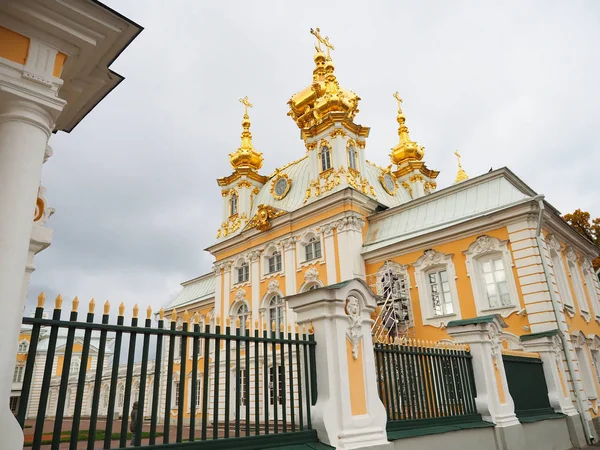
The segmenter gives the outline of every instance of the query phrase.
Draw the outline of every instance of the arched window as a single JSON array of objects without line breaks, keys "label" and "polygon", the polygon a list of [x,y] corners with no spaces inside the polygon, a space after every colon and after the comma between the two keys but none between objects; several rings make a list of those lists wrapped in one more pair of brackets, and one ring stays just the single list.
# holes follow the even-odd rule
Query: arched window
[{"label": "arched window", "polygon": [[124,384],[122,384],[118,386],[117,393],[117,406],[120,408],[122,408],[124,404],[125,387]]},{"label": "arched window", "polygon": [[231,195],[230,202],[230,215],[236,215],[238,212],[238,200],[237,193],[236,195],[235,193]]},{"label": "arched window", "polygon": [[139,381],[136,381],[133,386],[132,393],[133,402],[134,401],[138,401],[140,392],[140,385]]},{"label": "arched window", "polygon": [[19,343],[18,350],[19,353],[26,353],[28,350],[29,345],[27,340],[24,340]]},{"label": "arched window", "polygon": [[322,172],[328,170],[332,167],[331,158],[331,150],[329,146],[327,145],[323,145],[320,149],[320,156],[321,170]]},{"label": "arched window", "polygon": [[272,329],[273,324],[275,325],[275,329],[274,336],[279,337],[280,333],[280,328],[282,324],[285,326],[285,314],[284,307],[285,307],[283,298],[280,295],[276,294],[268,301],[268,312],[267,316],[268,320],[268,328]]},{"label": "arched window", "polygon": [[315,236],[314,236],[309,239],[308,243],[304,245],[305,253],[305,261],[321,258],[322,253],[321,252],[321,243],[319,239]]},{"label": "arched window", "polygon": [[74,375],[78,374],[80,366],[80,361],[76,359],[77,360],[73,360],[70,365],[69,372],[70,375]]},{"label": "arched window", "polygon": [[357,155],[356,150],[353,144],[351,143],[348,147],[348,162],[349,168],[358,171]]},{"label": "arched window", "polygon": [[[71,401],[72,393],[71,387],[68,387],[65,398],[63,415],[67,417],[70,406]],[[90,396],[90,405],[91,403],[91,394]]]},{"label": "arched window", "polygon": [[239,318],[240,322],[240,335],[244,335],[246,330],[246,321],[249,316],[249,308],[246,303],[242,303],[236,307],[233,318],[235,323],[235,319]]},{"label": "arched window", "polygon": [[573,301],[566,276],[564,264],[562,263],[562,259],[558,251],[550,243],[550,254],[553,267],[553,271],[557,284],[558,290],[564,306],[574,311],[574,306]]}]

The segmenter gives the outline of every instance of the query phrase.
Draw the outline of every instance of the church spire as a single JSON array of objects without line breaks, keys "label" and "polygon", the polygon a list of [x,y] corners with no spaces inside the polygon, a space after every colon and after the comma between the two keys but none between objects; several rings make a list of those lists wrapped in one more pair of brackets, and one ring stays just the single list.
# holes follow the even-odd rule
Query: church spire
[{"label": "church spire", "polygon": [[458,169],[457,174],[455,179],[455,183],[458,183],[465,180],[469,178],[467,174],[464,170],[461,163],[461,156],[458,152],[458,150],[457,149],[454,153],[454,154],[457,158],[458,162]]},{"label": "church spire", "polygon": [[420,146],[415,142],[410,139],[408,127],[406,125],[406,118],[401,108],[401,104],[403,101],[400,97],[398,91],[392,96],[398,101],[398,106],[397,121],[399,125],[398,131],[399,141],[397,145],[393,147],[390,156],[393,163],[399,165],[403,162],[409,160],[421,160],[424,155],[424,147]]},{"label": "church spire", "polygon": [[244,106],[244,115],[241,123],[243,128],[241,135],[241,146],[234,152],[229,155],[230,162],[234,170],[241,169],[251,169],[256,171],[262,167],[263,159],[262,153],[254,148],[252,142],[252,135],[250,131],[251,122],[248,113],[248,108],[253,107],[247,96],[239,100]]}]

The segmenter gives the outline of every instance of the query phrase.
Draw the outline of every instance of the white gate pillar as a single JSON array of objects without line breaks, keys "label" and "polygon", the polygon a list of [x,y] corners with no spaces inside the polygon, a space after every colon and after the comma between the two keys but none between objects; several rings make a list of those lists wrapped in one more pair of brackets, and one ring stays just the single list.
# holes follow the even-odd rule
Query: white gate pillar
[{"label": "white gate pillar", "polygon": [[3,441],[3,448],[12,449],[22,448],[23,434],[9,408],[9,401],[18,340],[24,305],[23,286],[37,195],[46,145],[54,123],[54,118],[50,112],[33,101],[5,95],[0,98],[0,301],[5,325],[0,328],[0,340],[2,347],[0,354],[0,433]]},{"label": "white gate pillar", "polygon": [[509,391],[501,352],[500,337],[501,329],[508,327],[499,314],[483,316],[470,319],[450,321],[447,326],[447,333],[458,343],[469,345],[472,358],[473,373],[476,386],[477,396],[475,400],[478,412],[485,421],[493,422],[497,425],[494,430],[498,440],[499,448],[515,450],[523,449],[525,444],[525,438],[523,429],[514,411],[514,403]]},{"label": "white gate pillar", "polygon": [[355,279],[287,297],[288,304],[297,314],[298,323],[304,325],[312,323],[316,345],[317,403],[311,408],[312,423],[318,434],[320,441],[340,449],[353,449],[377,446],[381,448],[391,446],[387,439],[386,427],[387,421],[385,409],[377,393],[377,381],[371,329],[372,320],[370,316],[376,306],[375,296],[364,281]]}]

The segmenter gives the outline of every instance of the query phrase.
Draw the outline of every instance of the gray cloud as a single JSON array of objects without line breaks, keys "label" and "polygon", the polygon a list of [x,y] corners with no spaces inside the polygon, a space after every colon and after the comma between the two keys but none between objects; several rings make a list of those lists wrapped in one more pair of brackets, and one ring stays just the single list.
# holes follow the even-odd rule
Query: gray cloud
[{"label": "gray cloud", "polygon": [[127,77],[70,135],[60,133],[50,140],[55,154],[44,167],[43,180],[56,213],[47,225],[54,229],[53,245],[36,259],[37,270],[32,277],[29,305],[40,290],[86,300],[92,298],[158,307],[177,294],[179,282],[210,270],[210,257],[202,249],[212,243],[221,218],[221,199],[215,179],[230,173],[227,155],[238,146],[242,111],[237,99],[247,94],[255,106],[251,112],[254,143],[265,155],[264,173],[305,154],[297,127],[286,114],[288,97],[311,82],[313,45],[308,29],[319,25],[336,47],[333,57],[339,82],[362,97],[357,122],[372,127],[366,158],[387,166],[389,149],[397,143],[394,92],[400,91],[412,138],[425,146],[427,166],[440,170],[440,188],[452,183],[456,172],[455,148],[462,152],[464,167],[471,176],[506,165],[564,213],[580,207],[600,217],[600,189],[597,184],[600,151],[596,133],[600,111],[598,46],[600,7],[596,2],[520,2],[516,5],[473,1],[447,3],[435,2],[321,2],[313,4],[286,2],[111,1],[106,3],[144,26],[145,30],[111,67]]}]

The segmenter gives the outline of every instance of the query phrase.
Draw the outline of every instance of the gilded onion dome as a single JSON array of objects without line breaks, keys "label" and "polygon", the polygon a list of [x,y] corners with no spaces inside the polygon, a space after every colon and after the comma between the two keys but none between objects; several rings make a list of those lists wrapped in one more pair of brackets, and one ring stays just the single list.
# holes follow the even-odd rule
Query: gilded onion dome
[{"label": "gilded onion dome", "polygon": [[247,96],[239,100],[245,106],[245,112],[241,123],[243,128],[241,135],[241,146],[234,152],[229,155],[230,162],[234,170],[241,169],[251,169],[257,171],[262,167],[263,161],[262,153],[253,147],[252,140],[252,135],[250,131],[251,122],[248,113],[248,108],[253,106],[249,101]]},{"label": "gilded onion dome", "polygon": [[[324,117],[333,112],[343,113],[347,118],[352,120],[358,112],[358,103],[360,99],[356,94],[341,87],[334,74],[335,68],[330,56],[330,51],[335,49],[327,37],[322,37],[319,28],[310,31],[318,40],[315,46],[316,53],[314,57],[315,67],[313,74],[313,84],[293,95],[288,102],[290,109],[288,113],[296,123],[300,129],[307,129],[320,123]],[[323,53],[322,44],[327,50],[327,56]]]},{"label": "gilded onion dome", "polygon": [[390,156],[393,163],[399,165],[403,162],[408,160],[419,161],[424,157],[424,148],[410,139],[408,127],[405,125],[406,119],[401,107],[402,100],[397,91],[394,96],[398,102],[398,110],[397,121],[399,125],[398,131],[399,142],[394,148],[393,146]]}]

